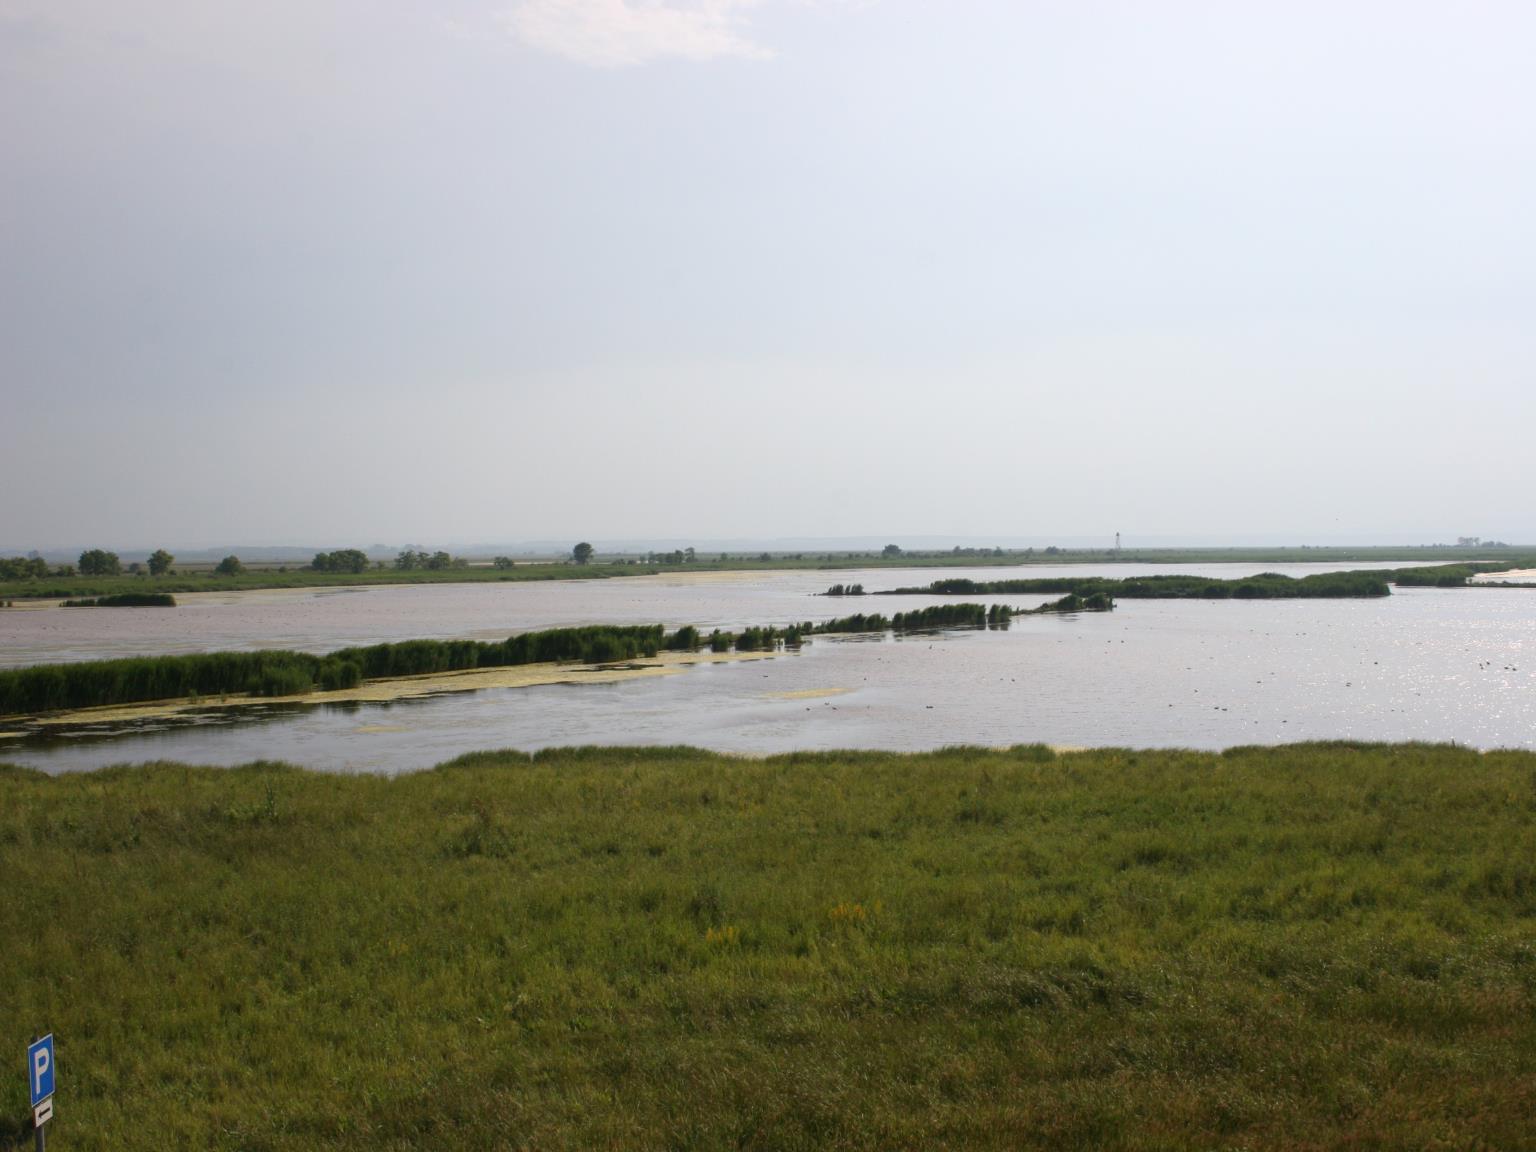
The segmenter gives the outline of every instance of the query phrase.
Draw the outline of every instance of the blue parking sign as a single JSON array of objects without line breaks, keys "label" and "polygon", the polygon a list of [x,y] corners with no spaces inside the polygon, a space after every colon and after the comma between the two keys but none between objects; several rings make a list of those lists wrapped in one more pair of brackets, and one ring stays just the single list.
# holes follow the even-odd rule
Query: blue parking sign
[{"label": "blue parking sign", "polygon": [[54,1037],[50,1034],[34,1042],[28,1049],[27,1058],[31,1104],[34,1108],[54,1094],[55,1076],[54,1051]]}]

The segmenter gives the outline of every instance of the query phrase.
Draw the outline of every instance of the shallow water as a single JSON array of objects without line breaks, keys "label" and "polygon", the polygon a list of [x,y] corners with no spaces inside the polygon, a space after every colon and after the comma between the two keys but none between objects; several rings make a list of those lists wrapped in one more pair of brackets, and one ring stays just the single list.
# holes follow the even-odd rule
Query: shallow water
[{"label": "shallow water", "polygon": [[[802,650],[766,660],[695,666],[678,675],[603,685],[498,689],[389,704],[273,710],[198,724],[51,743],[8,742],[0,757],[54,771],[164,758],[223,765],[268,757],[335,771],[414,771],[471,750],[584,744],[692,744],[749,754],[840,747],[918,750],[959,743],[1222,747],[1321,739],[1454,741],[1478,747],[1536,747],[1536,658],[1536,592],[1512,589],[1406,589],[1372,601],[1123,601],[1112,614],[1022,619],[1007,631],[959,631],[903,637],[820,638]],[[823,617],[864,608],[890,611],[929,602],[923,598],[851,601],[808,597],[837,579],[874,588],[927,582],[935,573],[758,573],[742,580],[629,579],[598,584],[475,586],[388,589],[384,602],[410,605],[408,622],[392,621],[379,602],[364,608],[382,627],[363,633],[351,601],[338,613],[306,608],[305,646],[323,651],[345,632],[353,643],[409,635],[501,635],[509,629],[601,620],[734,625]],[[412,592],[486,592],[498,623],[460,630],[422,628],[432,617]],[[234,607],[214,646],[230,646],[228,621],[270,610],[260,604]],[[474,616],[454,595],[454,622]],[[977,578],[1005,579],[1009,571],[991,569]],[[1230,565],[1200,571],[1233,575]],[[1005,597],[1023,606],[1041,598]]]}]

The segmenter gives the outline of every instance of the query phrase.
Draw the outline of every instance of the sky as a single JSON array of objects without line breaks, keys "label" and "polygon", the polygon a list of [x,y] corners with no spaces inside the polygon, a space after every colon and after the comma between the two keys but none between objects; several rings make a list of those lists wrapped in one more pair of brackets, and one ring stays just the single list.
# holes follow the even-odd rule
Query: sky
[{"label": "sky", "polygon": [[1536,544],[1531,441],[1536,422],[1535,4],[1516,3],[843,0],[0,0],[0,548],[745,537],[1080,536],[1424,540],[1470,534]]}]

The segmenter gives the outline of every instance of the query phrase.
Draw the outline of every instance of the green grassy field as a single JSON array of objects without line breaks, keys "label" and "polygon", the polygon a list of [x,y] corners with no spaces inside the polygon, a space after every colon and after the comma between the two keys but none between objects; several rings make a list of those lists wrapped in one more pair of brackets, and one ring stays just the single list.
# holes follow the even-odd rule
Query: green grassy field
[{"label": "green grassy field", "polygon": [[1244,548],[1108,550],[1064,549],[1051,554],[1041,549],[974,554],[916,551],[888,558],[876,552],[810,552],[734,557],[724,561],[706,556],[685,565],[655,564],[603,556],[586,565],[554,561],[520,562],[510,570],[484,566],[435,570],[421,569],[372,568],[360,573],[316,571],[302,565],[275,566],[253,561],[238,575],[220,576],[207,566],[180,566],[176,575],[50,576],[27,580],[0,580],[0,599],[95,597],[147,591],[172,593],[395,584],[513,582],[561,579],[598,579],[624,576],[729,571],[893,569],[920,567],[1008,567],[1092,563],[1162,563],[1185,564],[1236,563],[1277,564],[1312,562],[1395,562],[1423,564],[1457,561],[1493,561],[1513,567],[1536,566],[1536,549],[1526,546],[1515,548],[1326,547],[1308,548]]},{"label": "green grassy field", "polygon": [[21,1054],[33,1031],[54,1030],[59,1074],[55,1148],[749,1148],[1532,1148],[1536,1135],[1536,756],[1439,747],[1315,745],[1222,754],[958,750],[930,755],[810,754],[751,761],[680,749],[486,753],[401,779],[312,774],[272,765],[216,770],[161,764],[56,778],[0,767],[0,930],[6,943],[0,1031],[14,1070],[0,1086],[0,1147],[28,1142]]}]

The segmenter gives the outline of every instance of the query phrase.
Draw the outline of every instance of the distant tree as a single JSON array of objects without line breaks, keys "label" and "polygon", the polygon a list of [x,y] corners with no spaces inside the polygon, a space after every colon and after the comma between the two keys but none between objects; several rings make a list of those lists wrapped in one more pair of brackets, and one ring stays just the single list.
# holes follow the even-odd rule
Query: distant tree
[{"label": "distant tree", "polygon": [[0,579],[17,580],[48,577],[49,573],[48,565],[41,557],[34,554],[28,557],[14,557],[0,560]]},{"label": "distant tree", "polygon": [[400,552],[395,561],[395,568],[402,570],[412,570],[419,567],[423,558],[416,552],[408,549]]},{"label": "distant tree", "polygon": [[81,553],[78,566],[80,573],[87,576],[106,576],[119,575],[121,571],[121,561],[116,553],[93,548]]},{"label": "distant tree", "polygon": [[498,569],[510,569],[515,566],[515,562],[511,557],[505,556],[498,556],[493,559],[493,566]]},{"label": "distant tree", "polygon": [[902,550],[900,546],[896,544],[887,544],[882,551],[882,556],[889,558],[898,557],[902,555]]},{"label": "distant tree", "polygon": [[694,563],[697,559],[695,548],[690,546],[684,550],[685,552],[685,563]]},{"label": "distant tree", "polygon": [[594,553],[594,547],[589,542],[580,542],[572,549],[572,560],[579,565],[585,565],[589,563]]},{"label": "distant tree", "polygon": [[131,575],[138,575],[142,573],[142,564],[138,562],[132,562],[127,567],[127,572]]},{"label": "distant tree", "polygon": [[430,570],[441,570],[449,568],[452,563],[452,557],[448,552],[439,550],[426,559],[424,566]]},{"label": "distant tree", "polygon": [[174,556],[164,549],[158,549],[148,557],[148,571],[153,576],[160,576],[166,574],[174,563]]},{"label": "distant tree", "polygon": [[242,562],[236,555],[229,555],[222,559],[216,566],[214,570],[216,574],[233,576],[241,573],[245,569]]},{"label": "distant tree", "polygon": [[323,553],[317,553],[310,567],[317,571],[360,573],[368,568],[369,562],[365,553],[358,549],[344,549]]}]

